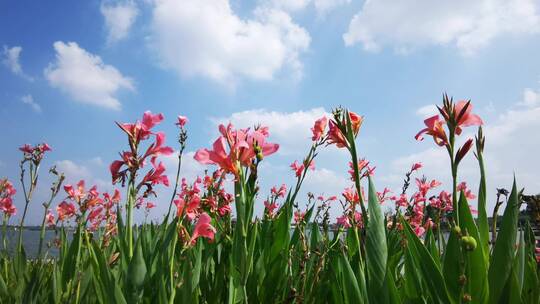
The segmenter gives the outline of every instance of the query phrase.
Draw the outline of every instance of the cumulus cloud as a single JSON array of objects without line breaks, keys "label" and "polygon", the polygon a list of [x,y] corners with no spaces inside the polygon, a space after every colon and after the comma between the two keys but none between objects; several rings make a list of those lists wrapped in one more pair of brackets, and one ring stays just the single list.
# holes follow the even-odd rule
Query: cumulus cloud
[{"label": "cumulus cloud", "polygon": [[105,23],[108,33],[107,42],[112,43],[122,40],[127,37],[132,26],[134,24],[139,13],[137,6],[133,1],[127,1],[118,3],[102,2],[100,9],[101,13],[105,19]]},{"label": "cumulus cloud", "polygon": [[44,70],[44,74],[51,86],[59,89],[63,92],[67,94],[76,101],[115,110],[121,109],[121,103],[114,95],[121,89],[125,89],[134,90],[133,81],[129,78],[122,75],[115,67],[105,64],[99,56],[90,53],[80,47],[74,42],[65,43],[60,41],[54,42],[54,48],[56,52],[56,61],[52,63]]},{"label": "cumulus cloud", "polygon": [[40,113],[42,110],[40,105],[34,101],[32,95],[25,95],[21,97],[21,102],[30,106],[33,111]]},{"label": "cumulus cloud", "polygon": [[22,47],[16,46],[9,48],[5,45],[3,48],[2,64],[9,68],[14,74],[19,76],[30,81],[33,81],[33,78],[25,74],[19,61],[22,50]]},{"label": "cumulus cloud", "polygon": [[421,117],[427,117],[432,116],[439,113],[439,112],[436,106],[432,104],[428,105],[427,105],[420,107],[421,108],[417,109],[416,114]]},{"label": "cumulus cloud", "polygon": [[312,4],[319,15],[324,15],[334,9],[342,5],[348,4],[352,0],[270,0],[265,4],[274,8],[281,9],[286,11],[293,12],[304,10]]},{"label": "cumulus cloud", "polygon": [[371,0],[365,2],[360,10],[350,22],[348,31],[343,36],[346,45],[352,45],[360,43],[366,51],[377,51],[386,46],[392,47],[399,52],[408,52],[417,48],[435,45],[453,45],[464,54],[472,54],[491,43],[495,39],[501,36],[513,34],[536,34],[540,32],[539,2],[534,0],[492,0],[470,1],[464,0],[437,2],[427,0],[417,1],[410,0],[397,2],[389,0]]},{"label": "cumulus cloud", "polygon": [[177,72],[183,76],[202,76],[225,84],[234,86],[239,79],[270,80],[279,72],[285,69],[290,70],[296,80],[302,76],[302,63],[299,56],[309,48],[310,37],[307,31],[295,23],[288,14],[281,10],[266,8],[257,8],[253,13],[253,18],[242,18],[233,12],[228,0],[185,0],[181,1],[165,0],[157,0],[153,9],[151,26],[150,45],[157,53],[163,67]]},{"label": "cumulus cloud", "polygon": [[85,180],[87,186],[97,185],[100,191],[109,191],[112,187],[111,183],[107,181],[100,177],[100,172],[95,172],[91,169],[94,164],[94,158],[89,161],[76,162],[72,160],[61,160],[56,162],[55,164],[57,171],[65,174],[67,184],[74,184],[81,180]]}]

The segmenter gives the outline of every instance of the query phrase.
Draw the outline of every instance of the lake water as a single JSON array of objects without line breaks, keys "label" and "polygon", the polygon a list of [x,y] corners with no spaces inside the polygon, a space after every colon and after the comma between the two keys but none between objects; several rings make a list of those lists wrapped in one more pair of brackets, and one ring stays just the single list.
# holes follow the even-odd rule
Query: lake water
[{"label": "lake water", "polygon": [[[27,257],[36,257],[39,249],[40,230],[32,230],[24,229],[23,232],[23,244]],[[45,233],[45,238],[43,248],[43,252],[48,252],[48,256],[56,256],[59,254],[59,250],[56,247],[52,246],[53,242],[56,237],[55,232],[48,229]],[[12,229],[9,229],[7,232],[8,248],[9,252],[13,252],[17,245],[18,238],[19,232]],[[49,249],[48,245],[52,245]],[[1,241],[0,246],[2,246]]]}]

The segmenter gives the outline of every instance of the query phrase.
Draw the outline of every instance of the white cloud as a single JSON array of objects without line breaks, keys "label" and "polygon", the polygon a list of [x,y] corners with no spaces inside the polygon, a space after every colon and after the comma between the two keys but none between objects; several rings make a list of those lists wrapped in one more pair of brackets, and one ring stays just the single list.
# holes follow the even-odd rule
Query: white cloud
[{"label": "white cloud", "polygon": [[350,0],[314,0],[314,4],[316,9],[319,14],[323,15],[332,10],[342,5],[348,4],[352,1]]},{"label": "white cloud", "polygon": [[363,48],[368,51],[377,51],[384,47],[389,46],[400,52],[408,52],[414,49],[434,45],[452,45],[456,47],[464,54],[472,54],[492,42],[496,37],[512,34],[534,34],[540,32],[539,2],[534,0],[489,0],[471,1],[461,0],[440,2],[427,0],[415,1],[368,0],[350,22],[349,28],[343,37],[346,45],[362,44]]},{"label": "white cloud", "polygon": [[108,109],[119,110],[121,107],[120,101],[114,96],[120,89],[125,89],[134,90],[133,81],[129,78],[122,75],[115,67],[105,64],[99,56],[92,54],[81,48],[74,42],[65,43],[58,41],[53,44],[56,51],[56,62],[50,64],[44,71],[45,76],[51,86],[59,89],[70,96],[75,100],[79,102],[103,107]]},{"label": "white cloud", "polygon": [[533,107],[539,105],[540,105],[540,92],[534,90],[529,88],[528,88],[524,90],[523,95],[523,101],[519,104],[521,105],[529,107]]},{"label": "white cloud", "polygon": [[91,159],[89,162],[78,163],[71,160],[60,160],[55,163],[58,173],[64,173],[66,178],[66,184],[74,184],[81,180],[85,180],[87,187],[94,185],[98,186],[98,189],[100,192],[105,191],[110,191],[112,188],[111,182],[98,177],[99,173],[92,171],[88,165],[93,163]]},{"label": "white cloud", "polygon": [[40,113],[42,110],[40,105],[34,101],[32,95],[25,95],[21,97],[21,102],[28,105],[32,108],[33,111]]},{"label": "white cloud", "polygon": [[288,0],[270,0],[268,4],[269,6],[291,12],[299,11],[305,9],[312,3],[314,7],[319,15],[324,15],[333,9],[351,2],[351,0]]},{"label": "white cloud", "polygon": [[255,10],[251,19],[242,19],[232,11],[228,0],[187,0],[181,1],[157,0],[154,7],[151,28],[150,45],[157,53],[164,68],[173,70],[184,76],[203,76],[233,87],[239,79],[270,80],[279,72],[287,68],[296,80],[302,76],[302,64],[299,56],[309,48],[310,36],[306,30],[293,22],[290,16],[282,10],[259,8]]},{"label": "white cloud", "polygon": [[21,66],[19,61],[22,50],[22,47],[16,46],[9,48],[5,45],[3,48],[3,54],[2,63],[11,70],[14,74],[33,82],[33,78],[25,74]]},{"label": "white cloud", "polygon": [[428,105],[426,105],[419,108],[416,112],[417,115],[424,118],[432,116],[439,113],[439,112],[436,106],[432,104]]},{"label": "white cloud", "polygon": [[126,38],[139,13],[137,6],[133,1],[124,1],[126,2],[114,3],[116,4],[102,2],[100,10],[104,18],[108,33],[107,41],[110,43],[116,42],[125,38]]}]

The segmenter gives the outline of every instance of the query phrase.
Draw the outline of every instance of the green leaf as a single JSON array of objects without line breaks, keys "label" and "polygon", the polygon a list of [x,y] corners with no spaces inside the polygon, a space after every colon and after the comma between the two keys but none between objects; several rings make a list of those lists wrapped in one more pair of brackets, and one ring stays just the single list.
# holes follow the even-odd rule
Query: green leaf
[{"label": "green leaf", "polygon": [[451,228],[449,237],[443,259],[443,270],[445,282],[450,295],[455,302],[459,302],[460,293],[459,276],[461,275],[460,270],[460,264],[461,248],[460,244],[459,237],[455,231]]},{"label": "green leaf", "polygon": [[519,208],[516,182],[514,178],[512,190],[505,209],[501,224],[494,247],[488,274],[490,291],[490,303],[498,303],[502,293],[512,273],[512,266],[514,258],[517,232]]},{"label": "green leaf", "polygon": [[[487,271],[488,265],[484,258],[483,246],[479,245],[473,252],[463,251],[466,255],[467,275],[467,281],[472,299],[475,303],[487,303],[489,298],[489,289],[487,277]],[[459,207],[460,219],[461,228],[467,231],[469,235],[473,237],[476,241],[480,238],[479,232],[473,218],[467,201],[463,192],[461,192]]]},{"label": "green leaf", "polygon": [[405,228],[405,232],[407,239],[407,250],[410,250],[411,255],[415,260],[420,269],[424,282],[427,286],[433,302],[438,303],[455,303],[449,297],[443,277],[440,270],[427,249],[416,235],[408,223],[402,217],[401,221]]},{"label": "green leaf", "polygon": [[142,251],[141,238],[138,238],[136,243],[135,252],[130,262],[128,269],[127,277],[128,287],[130,302],[137,302],[142,294],[142,288],[144,284],[146,276],[147,270]]},{"label": "green leaf", "polygon": [[343,278],[343,285],[345,297],[347,299],[346,303],[364,303],[364,302],[360,294],[360,290],[358,284],[358,282],[350,265],[347,257],[343,251],[340,256],[340,262]]},{"label": "green leaf", "polygon": [[369,182],[368,203],[369,217],[370,219],[367,226],[366,247],[366,262],[368,277],[368,286],[371,294],[377,297],[380,290],[384,283],[386,272],[387,254],[387,248],[385,230],[384,218],[381,211],[378,197],[370,176],[368,178]]},{"label": "green leaf", "polygon": [[483,157],[482,153],[478,153],[477,156],[479,164],[480,170],[480,179],[478,195],[478,221],[479,243],[483,249],[484,259],[486,264],[489,265],[489,226],[487,217],[486,204],[487,200],[486,187],[486,177],[484,165]]}]

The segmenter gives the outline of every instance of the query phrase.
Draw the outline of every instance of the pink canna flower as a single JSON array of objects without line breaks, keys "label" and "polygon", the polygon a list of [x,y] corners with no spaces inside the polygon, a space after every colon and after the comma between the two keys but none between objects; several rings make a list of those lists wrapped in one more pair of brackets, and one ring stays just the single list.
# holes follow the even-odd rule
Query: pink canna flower
[{"label": "pink canna flower", "polygon": [[444,126],[445,122],[439,119],[439,115],[435,115],[423,121],[425,122],[426,128],[422,129],[415,137],[416,140],[423,140],[423,134],[426,134],[432,136],[436,144],[440,146],[444,146],[448,144],[448,140],[443,126]]},{"label": "pink canna flower", "polygon": [[317,141],[321,138],[325,131],[328,121],[328,120],[325,115],[315,121],[314,125],[311,129],[313,134],[312,139],[313,141]]},{"label": "pink canna flower", "polygon": [[10,181],[6,179],[0,179],[0,211],[4,212],[4,214],[10,217],[16,214],[17,210],[13,203],[13,197],[16,193],[15,189]]},{"label": "pink canna flower", "polygon": [[259,127],[253,130],[246,129],[242,130],[234,130],[231,123],[226,127],[220,124],[219,128],[221,135],[213,144],[213,150],[205,149],[201,149],[197,151],[194,157],[197,161],[203,164],[209,164],[218,165],[224,172],[238,175],[240,166],[250,166],[252,162],[256,157],[261,159],[276,152],[279,148],[278,144],[269,143],[265,141],[269,134],[267,127]]},{"label": "pink canna flower", "polygon": [[157,205],[152,202],[147,202],[145,206],[145,210],[148,211],[149,211],[157,206]]},{"label": "pink canna flower", "polygon": [[462,131],[462,127],[475,126],[479,126],[483,124],[482,119],[477,115],[472,113],[472,108],[473,108],[472,104],[468,101],[463,100],[456,103],[454,107],[454,111],[457,119],[458,119],[457,123],[456,132],[457,135],[460,135]]},{"label": "pink canna flower", "polygon": [[282,184],[279,189],[275,186],[271,188],[271,194],[277,198],[282,197],[282,198],[285,197],[286,193],[287,193],[287,189],[285,184]]},{"label": "pink canna flower", "polygon": [[165,134],[162,132],[157,132],[155,135],[155,143],[151,144],[151,145],[147,150],[143,157],[143,160],[148,157],[150,157],[155,158],[156,156],[163,155],[171,155],[174,151],[171,147],[163,146],[165,139]]},{"label": "pink canna flower", "polygon": [[208,239],[210,240],[208,241],[213,241],[216,231],[216,230],[211,224],[211,217],[206,213],[202,213],[199,217],[197,224],[195,226],[194,231],[191,237],[190,242],[191,245],[195,245],[198,238],[200,237],[204,237]]},{"label": "pink canna flower", "polygon": [[461,183],[457,185],[457,190],[458,192],[462,191],[467,199],[471,200],[476,198],[476,194],[475,196],[470,189],[468,189],[466,182],[461,182]]},{"label": "pink canna flower", "polygon": [[178,115],[177,120],[177,121],[176,125],[180,127],[184,127],[186,123],[190,122],[189,121],[187,117],[185,116]]},{"label": "pink canna flower", "polygon": [[162,162],[158,162],[160,163],[156,165],[156,159],[152,157],[151,162],[153,169],[149,170],[143,179],[141,183],[142,184],[148,184],[153,185],[162,184],[166,186],[169,186],[169,181],[167,175],[164,174],[165,170],[165,167]]},{"label": "pink canna flower", "polygon": [[[330,120],[329,124],[328,139],[328,144],[335,144],[339,148],[348,147],[348,144],[344,134],[341,131],[337,124],[334,120]],[[363,117],[353,112],[348,112],[351,123],[353,133],[356,137],[359,131],[363,121]],[[340,123],[345,126],[347,123],[345,119]]]},{"label": "pink canna flower", "polygon": [[278,204],[274,202],[264,201],[264,203],[265,209],[270,217],[272,217],[274,213],[274,211],[278,208]]},{"label": "pink canna flower", "polygon": [[24,146],[19,147],[19,150],[23,152],[28,154],[32,154],[34,150],[34,149],[31,145],[27,144],[22,145]]},{"label": "pink canna flower", "polygon": [[87,220],[93,223],[94,223],[101,220],[101,217],[103,209],[102,207],[100,207],[93,209],[89,214]]},{"label": "pink canna flower", "polygon": [[8,200],[4,200],[0,206],[0,210],[6,215],[9,217],[10,217],[16,214],[17,212],[17,210],[13,203],[14,202],[10,199]]},{"label": "pink canna flower", "polygon": [[357,203],[360,201],[358,193],[353,187],[351,187],[345,189],[342,194],[346,201],[350,202],[351,203]]},{"label": "pink canna flower", "polygon": [[[295,160],[290,166],[290,167],[295,173],[296,177],[298,177],[302,176],[303,173],[305,168],[304,163],[300,164]],[[308,169],[311,169],[313,172],[315,169],[315,165],[313,160],[309,163]]]},{"label": "pink canna flower", "polygon": [[58,219],[59,221],[63,221],[72,217],[76,215],[76,209],[74,204],[63,201],[57,206],[56,210],[58,215]]},{"label": "pink canna flower", "polygon": [[305,216],[306,214],[305,212],[295,211],[294,214],[294,219],[295,223],[299,224],[300,222],[304,221]]},{"label": "pink canna flower", "polygon": [[418,162],[419,163],[414,163],[410,171],[412,172],[420,169],[421,167],[422,169],[422,163]]},{"label": "pink canna flower", "polygon": [[46,215],[46,222],[47,226],[51,226],[49,227],[55,226],[55,219],[54,214],[50,211],[48,211]]},{"label": "pink canna flower", "polygon": [[336,218],[336,224],[341,227],[345,229],[347,229],[351,227],[352,225],[350,224],[349,217],[345,214],[344,214],[341,216]]}]

